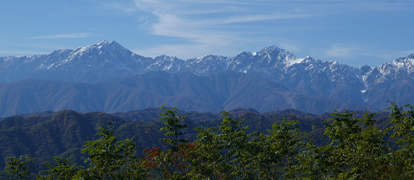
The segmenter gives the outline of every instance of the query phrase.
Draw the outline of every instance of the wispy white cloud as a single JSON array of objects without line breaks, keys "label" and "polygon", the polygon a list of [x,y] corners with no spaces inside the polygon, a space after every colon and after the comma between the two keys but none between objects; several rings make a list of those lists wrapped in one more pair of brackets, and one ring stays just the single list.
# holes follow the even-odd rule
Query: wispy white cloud
[{"label": "wispy white cloud", "polygon": [[358,48],[354,47],[344,46],[336,45],[332,45],[330,49],[326,50],[325,55],[329,57],[349,57],[354,55],[356,50],[358,50]]},{"label": "wispy white cloud", "polygon": [[72,33],[68,34],[56,34],[48,35],[36,36],[32,38],[35,39],[53,39],[70,38],[68,39],[73,38],[84,38],[93,36],[93,34],[91,33]]},{"label": "wispy white cloud", "polygon": [[414,49],[410,49],[412,50],[405,51],[401,51],[401,54],[404,54],[409,55],[414,54]]},{"label": "wispy white cloud", "polygon": [[281,46],[280,47],[286,50],[294,53],[296,52],[300,52],[301,50],[298,46],[294,44],[289,44],[281,43],[277,45]]},{"label": "wispy white cloud", "polygon": [[[368,0],[262,0],[253,1],[249,0],[178,0],[174,1],[164,0],[134,0],[135,7],[128,3],[123,4],[118,2],[105,4],[104,7],[126,13],[134,14],[138,19],[137,26],[141,29],[145,29],[149,34],[158,36],[171,37],[175,41],[161,41],[145,48],[136,49],[135,52],[145,55],[152,56],[162,54],[174,55],[180,58],[190,58],[211,53],[220,54],[220,50],[224,49],[228,52],[239,52],[241,47],[247,44],[261,44],[265,46],[274,44],[292,52],[309,52],[310,47],[305,48],[303,41],[295,37],[301,29],[308,31],[319,29],[328,29],[333,27],[331,17],[357,11],[364,12],[397,11],[408,6],[403,3],[393,3],[388,0],[380,0],[376,1]],[[348,59],[362,55],[363,51],[358,47],[336,44],[327,49],[319,46],[317,54],[321,56]],[[302,49],[297,45],[302,43]],[[359,42],[348,42],[355,44]]]},{"label": "wispy white cloud", "polygon": [[136,7],[134,3],[124,3],[114,2],[111,2],[102,4],[101,5],[100,7],[117,11],[122,11],[120,12],[131,14],[139,10],[140,9]]},{"label": "wispy white cloud", "polygon": [[414,53],[414,49],[410,50],[396,51],[377,51],[373,50],[367,51],[362,52],[361,55],[366,56],[377,57],[375,58],[382,59],[388,61],[390,61],[396,59],[400,57],[405,57],[409,55]]},{"label": "wispy white cloud", "polygon": [[[150,22],[148,28],[151,34],[170,37],[181,38],[186,41],[184,44],[172,45],[161,45],[153,48],[158,51],[170,52],[176,56],[181,54],[188,58],[191,56],[183,54],[189,54],[189,48],[197,52],[201,51],[191,47],[198,47],[204,49],[200,53],[204,52],[208,49],[218,49],[229,48],[230,45],[248,43],[255,40],[252,36],[258,34],[250,28],[242,29],[235,31],[225,29],[237,24],[260,22],[269,22],[286,19],[305,18],[311,16],[311,14],[307,14],[295,12],[284,12],[264,11],[259,13],[255,10],[248,10],[252,3],[249,1],[200,1],[182,0],[178,3],[164,0],[135,0],[136,7],[143,11],[148,12],[158,20]],[[206,16],[197,16],[204,13],[210,14]],[[144,51],[148,53],[152,48],[148,48]],[[224,3],[225,7],[218,5]],[[137,52],[145,52],[143,51],[137,50]],[[199,12],[193,10],[195,9],[199,10]],[[218,51],[209,51],[213,53]]]},{"label": "wispy white cloud", "polygon": [[14,51],[4,50],[0,50],[0,53],[3,54],[11,55],[15,56],[22,55],[33,55],[44,54],[48,54],[51,52],[47,52],[31,51]]},{"label": "wispy white cloud", "polygon": [[194,58],[198,56],[207,55],[206,52],[217,52],[218,49],[213,49],[213,47],[203,44],[198,44],[192,45],[194,44],[190,45],[161,45],[154,47],[150,47],[142,49],[133,50],[135,53],[140,54],[145,54],[145,56],[154,57],[164,54],[165,55],[173,55],[179,58],[186,59]]},{"label": "wispy white cloud", "polygon": [[270,13],[272,14],[254,15],[240,16],[232,17],[225,19],[221,20],[222,24],[238,23],[242,22],[246,22],[265,21],[281,19],[289,19],[307,17],[312,15],[308,14],[286,14],[274,13]]},{"label": "wispy white cloud", "polygon": [[194,0],[181,0],[179,1],[186,2],[196,3],[203,4],[255,4],[254,1],[238,0],[210,0],[206,1]]},{"label": "wispy white cloud", "polygon": [[159,22],[152,24],[152,34],[166,36],[183,38],[192,43],[204,44],[217,45],[226,45],[234,41],[238,41],[242,40],[242,38],[230,33],[225,31],[216,30],[208,29],[212,27],[217,22],[209,21],[196,21],[185,19],[180,18],[174,15],[168,14],[159,15]]},{"label": "wispy white cloud", "polygon": [[382,64],[396,59],[400,57],[405,57],[409,55],[414,53],[414,49],[401,51],[399,50],[391,50],[383,51],[366,46],[356,46],[340,44],[330,46],[332,47],[326,50],[324,56],[329,57],[343,59],[344,63],[353,64],[357,64],[360,66],[365,64],[369,64],[372,66],[377,66]]}]

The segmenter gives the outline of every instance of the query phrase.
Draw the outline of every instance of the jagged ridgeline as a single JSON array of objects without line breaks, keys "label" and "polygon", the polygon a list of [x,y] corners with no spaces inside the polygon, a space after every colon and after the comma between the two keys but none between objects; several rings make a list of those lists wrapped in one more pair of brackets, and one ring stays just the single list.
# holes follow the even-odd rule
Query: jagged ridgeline
[{"label": "jagged ridgeline", "polygon": [[290,52],[275,46],[269,46],[257,52],[244,52],[232,57],[211,55],[185,60],[165,55],[154,58],[145,57],[134,53],[115,42],[104,41],[97,44],[75,49],[59,49],[47,55],[0,57],[0,98],[4,103],[0,103],[0,116],[4,117],[21,113],[31,113],[49,110],[56,111],[71,109],[82,112],[98,111],[112,113],[158,106],[162,104],[188,111],[215,112],[241,107],[246,108],[252,107],[261,112],[290,108],[312,113],[332,112],[334,108],[358,110],[383,110],[387,105],[387,99],[401,104],[411,103],[414,99],[413,82],[414,54],[394,60],[377,67],[353,67],[334,61],[323,61],[310,57],[298,58]]}]

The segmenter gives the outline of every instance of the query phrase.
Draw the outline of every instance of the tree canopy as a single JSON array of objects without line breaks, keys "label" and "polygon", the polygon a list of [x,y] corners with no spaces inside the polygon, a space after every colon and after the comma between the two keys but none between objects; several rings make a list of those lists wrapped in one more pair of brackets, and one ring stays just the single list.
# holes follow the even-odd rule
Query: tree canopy
[{"label": "tree canopy", "polygon": [[[159,130],[165,134],[160,140],[164,146],[146,148],[141,151],[133,140],[134,136],[120,141],[114,134],[115,121],[105,126],[101,126],[96,134],[97,139],[84,142],[84,146],[80,151],[87,156],[83,165],[72,164],[69,159],[54,157],[55,163],[46,162],[48,169],[40,171],[36,168],[36,159],[27,154],[21,157],[7,157],[5,170],[12,179],[167,179],[414,179],[414,106],[410,105],[398,106],[394,102],[389,108],[392,120],[387,128],[377,128],[376,113],[365,112],[361,117],[355,112],[345,111],[331,113],[331,118],[324,122],[322,131],[304,131],[300,129],[301,122],[296,120],[280,119],[275,119],[271,128],[264,132],[250,131],[251,127],[247,125],[247,120],[235,119],[223,110],[221,124],[211,127],[194,127],[198,134],[195,140],[191,140],[184,134],[189,126],[186,122],[184,116],[177,116],[178,109],[174,108],[170,109],[162,107],[163,112],[158,120],[164,125]],[[319,133],[324,141],[317,140],[315,133]]]}]

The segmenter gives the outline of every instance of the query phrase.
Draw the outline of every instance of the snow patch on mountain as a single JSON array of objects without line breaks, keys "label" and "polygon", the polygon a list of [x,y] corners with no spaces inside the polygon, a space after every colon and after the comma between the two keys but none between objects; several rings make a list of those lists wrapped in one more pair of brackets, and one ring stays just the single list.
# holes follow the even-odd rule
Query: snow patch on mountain
[{"label": "snow patch on mountain", "polygon": [[89,46],[73,49],[59,49],[47,55],[25,56],[12,56],[0,57],[0,82],[10,82],[28,78],[89,82],[97,82],[113,78],[127,77],[152,71],[165,71],[171,73],[191,72],[196,75],[205,76],[226,71],[232,71],[244,73],[252,73],[266,78],[272,81],[279,82],[291,90],[309,95],[336,98],[336,100],[347,101],[352,97],[359,99],[354,101],[368,102],[364,95],[369,94],[372,87],[382,83],[391,82],[403,78],[414,79],[414,54],[404,58],[400,58],[377,67],[364,66],[358,69],[336,61],[323,61],[310,57],[298,58],[293,54],[276,46],[270,46],[256,52],[243,52],[235,56],[228,56],[208,55],[184,61],[173,56],[164,55],[153,58],[144,57],[132,52],[116,42],[103,41]]},{"label": "snow patch on mountain", "polygon": [[290,66],[294,64],[298,64],[303,62],[305,58],[296,58],[298,59],[291,60],[286,64],[289,66]]}]

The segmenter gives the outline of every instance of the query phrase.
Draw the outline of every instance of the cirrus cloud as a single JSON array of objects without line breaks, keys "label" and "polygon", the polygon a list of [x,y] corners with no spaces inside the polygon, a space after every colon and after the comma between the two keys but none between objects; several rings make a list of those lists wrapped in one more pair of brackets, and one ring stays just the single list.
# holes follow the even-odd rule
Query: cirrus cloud
[{"label": "cirrus cloud", "polygon": [[94,34],[88,33],[71,33],[67,34],[56,34],[48,35],[36,36],[32,38],[34,39],[53,39],[70,38],[83,38],[90,37]]},{"label": "cirrus cloud", "polygon": [[331,57],[349,57],[353,55],[358,48],[354,47],[344,46],[336,45],[332,45],[330,49],[328,49],[325,53],[326,56]]}]

